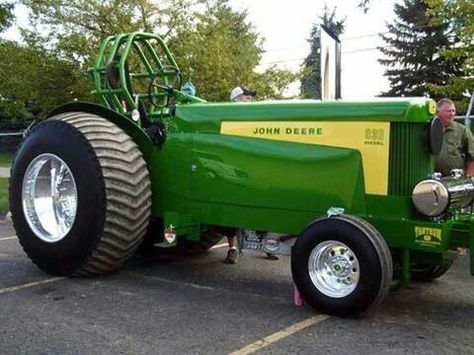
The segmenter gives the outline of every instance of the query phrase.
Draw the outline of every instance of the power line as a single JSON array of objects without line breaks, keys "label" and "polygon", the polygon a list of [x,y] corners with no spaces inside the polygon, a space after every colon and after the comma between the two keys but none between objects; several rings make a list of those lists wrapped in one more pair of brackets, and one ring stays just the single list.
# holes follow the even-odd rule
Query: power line
[{"label": "power line", "polygon": [[300,48],[308,47],[308,45],[299,45],[295,46],[287,47],[276,48],[262,51],[265,53],[274,52],[289,50],[293,49]]},{"label": "power line", "polygon": [[270,62],[261,63],[258,65],[268,65],[281,63],[292,62],[299,61],[305,59],[305,57],[300,57],[302,58],[298,58],[283,60],[274,61]]},{"label": "power line", "polygon": [[342,54],[349,53],[366,52],[364,51],[378,50],[382,48],[389,48],[393,46],[387,45],[385,46],[381,46],[366,48],[358,49],[354,50],[344,51],[341,52]]},{"label": "power line", "polygon": [[[386,48],[393,47],[388,45],[386,46],[374,47],[358,49],[346,51],[342,51],[341,54],[353,53],[364,52],[368,51],[377,50],[380,48]],[[288,59],[284,60],[280,60],[269,62],[261,63],[258,65],[267,65],[283,63],[289,62],[293,62],[303,60],[307,57],[300,57],[298,58]]]},{"label": "power line", "polygon": [[346,40],[351,40],[365,38],[370,37],[374,37],[376,36],[388,34],[390,32],[386,31],[388,32],[382,32],[370,34],[362,35],[351,37],[344,38],[342,35],[340,39],[341,41]]},{"label": "power line", "polygon": [[[295,49],[300,48],[308,47],[309,43],[307,44],[302,45],[304,44],[294,46],[286,47],[274,48],[262,51],[265,53],[282,51]],[[344,41],[359,39],[373,37],[378,36],[381,34],[387,34],[390,32],[382,32],[380,33],[376,33],[363,35],[351,37],[343,38],[345,37],[340,38],[341,42]]]}]

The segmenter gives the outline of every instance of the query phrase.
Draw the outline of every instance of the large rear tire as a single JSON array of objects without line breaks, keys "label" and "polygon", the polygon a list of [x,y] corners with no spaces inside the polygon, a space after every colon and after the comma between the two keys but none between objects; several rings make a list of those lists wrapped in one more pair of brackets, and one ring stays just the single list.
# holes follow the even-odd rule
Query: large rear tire
[{"label": "large rear tire", "polygon": [[84,276],[108,273],[118,268],[136,249],[142,240],[149,221],[151,201],[150,181],[146,164],[139,149],[129,136],[114,124],[99,116],[81,112],[58,114],[35,127],[27,135],[17,153],[12,169],[10,184],[10,205],[13,221],[19,240],[25,251],[35,264],[49,273],[57,275],[79,275]]},{"label": "large rear tire", "polygon": [[343,316],[361,316],[382,301],[389,291],[393,270],[392,261],[389,249],[382,237],[375,228],[362,219],[346,215],[341,215],[333,217],[317,219],[298,237],[292,250],[291,267],[294,281],[305,300],[314,308],[328,314]]}]

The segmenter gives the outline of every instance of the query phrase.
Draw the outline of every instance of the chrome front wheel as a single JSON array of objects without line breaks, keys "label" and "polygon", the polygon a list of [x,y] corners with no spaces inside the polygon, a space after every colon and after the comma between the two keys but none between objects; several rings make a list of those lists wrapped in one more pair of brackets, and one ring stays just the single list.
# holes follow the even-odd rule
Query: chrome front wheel
[{"label": "chrome front wheel", "polygon": [[297,239],[292,249],[291,267],[294,283],[307,303],[316,309],[332,315],[351,316],[362,316],[382,301],[389,291],[393,272],[392,258],[388,246],[380,233],[366,221],[359,217],[348,215],[338,215],[318,219],[311,223]]},{"label": "chrome front wheel", "polygon": [[317,245],[312,251],[308,259],[308,269],[311,280],[317,289],[325,295],[336,298],[342,298],[352,293],[357,286],[359,280],[360,270],[359,262],[354,252],[345,244],[341,242],[332,240],[327,240]]}]

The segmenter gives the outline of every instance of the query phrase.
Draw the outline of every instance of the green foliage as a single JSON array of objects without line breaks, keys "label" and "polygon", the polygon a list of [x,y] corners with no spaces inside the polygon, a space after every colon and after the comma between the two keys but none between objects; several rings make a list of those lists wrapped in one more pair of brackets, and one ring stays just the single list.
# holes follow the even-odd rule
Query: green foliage
[{"label": "green foliage", "polygon": [[[87,72],[88,68],[92,66],[101,41],[108,36],[119,33],[138,31],[155,31],[166,37],[175,31],[179,26],[189,22],[191,14],[189,7],[196,1],[188,0],[169,0],[156,3],[149,0],[106,0],[100,1],[78,0],[21,0],[21,2],[31,10],[30,27],[21,30],[27,45],[15,51],[22,53],[19,69],[15,69],[15,80],[11,82],[8,92],[11,107],[15,103],[14,111],[20,116],[27,114],[20,108],[25,99],[34,104],[36,110],[44,112],[52,107],[75,99],[92,101],[97,99],[90,97],[90,92],[93,88],[92,81]],[[31,54],[30,64],[26,58],[30,52]],[[23,68],[28,68],[27,74]]]},{"label": "green foliage", "polygon": [[321,99],[321,74],[320,51],[320,24],[322,24],[329,28],[336,36],[338,36],[343,33],[345,19],[339,20],[336,17],[336,8],[334,8],[331,13],[326,5],[324,10],[324,14],[320,17],[320,21],[317,21],[313,26],[311,30],[309,42],[310,44],[310,52],[303,62],[303,69],[301,75],[301,97],[306,98]]},{"label": "green foliage", "polygon": [[447,2],[443,0],[426,0],[430,5],[430,14],[432,17],[432,23],[436,24],[443,23],[449,23],[451,33],[459,40],[455,47],[444,46],[439,50],[442,56],[451,60],[463,60],[459,74],[449,78],[446,83],[431,85],[431,89],[440,96],[446,96],[458,98],[457,107],[460,112],[466,109],[469,99],[460,96],[460,94],[466,91],[472,93],[474,90],[474,2],[471,0],[452,0]]},{"label": "green foliage", "polygon": [[250,86],[257,91],[258,99],[282,99],[284,90],[292,83],[301,79],[301,73],[294,73],[287,70],[281,70],[274,66],[272,66],[264,72],[260,74],[254,73],[249,85]]},{"label": "green foliage", "polygon": [[272,98],[280,98],[286,87],[299,76],[286,70],[280,70],[273,67],[268,69],[263,73],[256,73],[255,68],[259,63],[262,51],[262,43],[251,24],[247,22],[247,13],[232,10],[226,1],[219,1],[215,4],[210,4],[205,12],[196,14],[196,23],[180,27],[168,42],[169,47],[182,71],[185,80],[191,78],[197,89],[197,95],[209,101],[227,101],[232,88],[239,85],[246,85],[257,90],[259,99]]},{"label": "green foliage", "polygon": [[150,0],[106,0],[100,1],[78,0],[70,0],[66,2],[59,0],[22,0],[23,4],[29,7],[32,15],[30,16],[31,28],[23,29],[23,35],[30,48],[47,48],[52,55],[63,60],[61,63],[67,64],[75,68],[75,77],[79,86],[72,91],[81,93],[81,97],[92,89],[90,80],[87,75],[87,69],[93,65],[96,54],[103,39],[111,35],[128,32],[141,31],[156,32],[164,38],[168,37],[175,33],[180,26],[188,26],[195,12],[191,10],[192,4],[199,3],[205,0],[168,0],[157,3]]},{"label": "green foliage", "polygon": [[19,45],[13,42],[0,42],[0,77],[9,79],[0,81],[0,110],[6,116],[14,119],[44,114],[55,106],[76,99],[89,98],[90,87],[88,78],[71,62],[59,59],[52,53],[38,48]]},{"label": "green foliage", "polygon": [[0,152],[0,167],[10,167],[12,162],[12,154],[10,153],[6,153]]},{"label": "green foliage", "polygon": [[[92,65],[101,41],[107,36],[112,34],[135,31],[155,32],[165,39],[181,69],[185,80],[191,77],[197,88],[197,95],[211,101],[227,100],[229,92],[235,85],[246,85],[259,88],[264,97],[277,97],[295,76],[289,72],[272,68],[261,74],[255,72],[262,50],[262,41],[247,20],[247,13],[233,11],[226,0],[168,0],[157,2],[149,0],[104,0],[100,1],[72,0],[65,2],[61,0],[21,0],[32,12],[32,29],[22,31],[29,46],[35,48],[48,48],[49,52],[69,63],[83,74]],[[85,86],[81,76],[80,89],[74,89],[82,92]]]},{"label": "green foliage", "polygon": [[0,212],[5,213],[9,210],[8,191],[8,178],[1,178],[0,176]]},{"label": "green foliage", "polygon": [[198,22],[196,26],[181,29],[174,38],[170,39],[169,46],[179,66],[183,69],[184,77],[191,77],[190,68],[192,72],[192,79],[197,88],[197,95],[211,101],[223,101],[228,100],[228,95],[231,89],[238,85],[252,86],[253,70],[259,62],[262,48],[258,44],[258,36],[252,29],[250,24],[246,22],[246,12],[234,12],[227,4],[221,3],[216,6],[208,9],[205,13],[198,15]]},{"label": "green foliage", "polygon": [[[154,32],[165,38],[172,34],[181,26],[185,26],[191,21],[195,13],[196,4],[203,3],[209,3],[213,0],[168,0],[157,2],[146,0],[106,0],[100,1],[78,0],[72,0],[65,2],[61,0],[22,0],[23,4],[29,7],[32,13],[31,20],[34,29],[25,32],[33,37],[36,41],[40,40],[44,43],[54,43],[65,54],[71,54],[77,58],[84,58],[93,57],[96,49],[103,38],[113,34],[138,31]],[[42,35],[38,35],[37,28],[41,28]]]},{"label": "green foliage", "polygon": [[381,36],[388,46],[379,48],[386,58],[378,61],[389,68],[384,72],[389,79],[391,85],[390,89],[381,96],[421,96],[428,95],[439,100],[439,95],[432,89],[433,85],[444,85],[451,78],[460,74],[460,67],[465,58],[448,58],[439,54],[442,48],[454,48],[458,42],[456,38],[450,35],[448,22],[432,23],[428,5],[425,0],[404,0],[403,4],[395,4],[394,10],[397,17],[393,24],[387,24],[388,34]]},{"label": "green foliage", "polygon": [[10,3],[3,3],[1,4],[0,5],[0,32],[2,32],[12,25],[14,18],[13,12],[14,4]]},{"label": "green foliage", "polygon": [[91,1],[87,0],[70,0],[66,2],[59,0],[22,0],[23,4],[30,8],[32,15],[30,19],[34,27],[30,30],[25,30],[25,35],[30,44],[53,46],[63,56],[85,62],[94,57],[95,52],[103,38],[112,34],[149,29],[162,22],[164,16],[161,11],[165,12],[170,11],[147,0],[132,0],[128,1],[118,0]]}]

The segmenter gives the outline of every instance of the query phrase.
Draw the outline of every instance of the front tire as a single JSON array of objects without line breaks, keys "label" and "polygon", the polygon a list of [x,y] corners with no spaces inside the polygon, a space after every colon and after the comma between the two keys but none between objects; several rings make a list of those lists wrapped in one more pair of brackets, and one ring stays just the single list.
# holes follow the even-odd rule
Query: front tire
[{"label": "front tire", "polygon": [[341,215],[333,217],[317,219],[298,237],[292,250],[291,268],[295,284],[308,304],[314,308],[328,314],[343,316],[361,316],[382,301],[389,291],[393,270],[392,261],[388,247],[382,237],[375,228],[365,221],[357,217],[345,215]]},{"label": "front tire", "polygon": [[14,224],[19,240],[25,251],[35,264],[49,273],[57,275],[91,275],[108,273],[118,268],[136,249],[142,240],[150,218],[151,195],[148,171],[141,153],[130,137],[114,124],[99,116],[80,112],[72,112],[57,115],[34,127],[28,134],[18,151],[13,165],[10,183],[10,205]]}]

